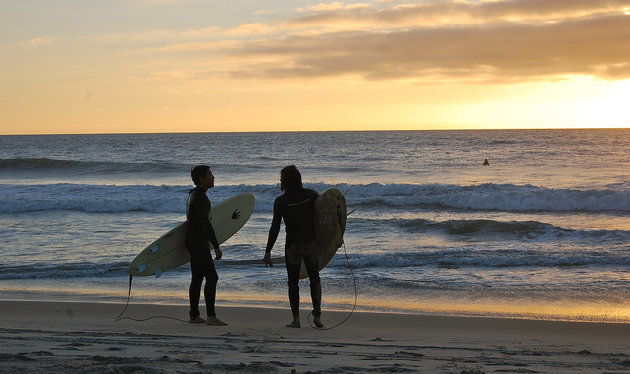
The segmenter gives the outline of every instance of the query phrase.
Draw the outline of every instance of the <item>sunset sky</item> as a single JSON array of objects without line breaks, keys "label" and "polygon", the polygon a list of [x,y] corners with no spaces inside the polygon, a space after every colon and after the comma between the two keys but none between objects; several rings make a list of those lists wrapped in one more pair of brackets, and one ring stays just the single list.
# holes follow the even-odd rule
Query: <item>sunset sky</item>
[{"label": "sunset sky", "polygon": [[0,0],[0,134],[337,130],[602,127],[630,127],[630,0],[353,1],[327,2],[289,0],[108,0],[80,1],[58,0]]}]

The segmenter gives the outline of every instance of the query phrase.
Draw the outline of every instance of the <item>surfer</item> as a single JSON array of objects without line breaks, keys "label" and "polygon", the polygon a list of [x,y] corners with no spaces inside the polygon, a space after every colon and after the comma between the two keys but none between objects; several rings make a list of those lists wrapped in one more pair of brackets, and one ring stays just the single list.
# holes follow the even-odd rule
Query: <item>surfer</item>
[{"label": "surfer", "polygon": [[315,246],[314,203],[319,195],[315,190],[303,188],[301,175],[296,166],[291,165],[281,169],[281,189],[285,193],[274,200],[274,211],[263,263],[268,267],[272,267],[271,252],[279,233],[282,219],[284,219],[286,232],[285,245],[285,262],[288,278],[288,292],[293,321],[285,326],[293,328],[300,328],[299,305],[299,277],[302,260],[304,261],[309,277],[314,319],[313,323],[320,328],[324,326],[321,321],[321,289],[318,259]]},{"label": "surfer", "polygon": [[489,162],[488,159],[485,159],[483,163],[483,166],[489,166]]},{"label": "surfer", "polygon": [[[205,165],[199,165],[191,169],[191,177],[196,187],[190,191],[187,202],[186,211],[187,223],[188,223],[185,241],[186,247],[190,253],[191,281],[189,289],[190,311],[189,323],[205,323],[209,325],[224,326],[228,324],[216,318],[215,307],[216,289],[218,278],[210,250],[210,243],[212,244],[215,254],[215,260],[221,260],[222,254],[216,235],[209,217],[211,203],[206,194],[207,190],[214,186],[214,177],[209,167]],[[201,318],[198,306],[200,298],[201,286],[205,277],[204,297],[207,313],[207,320]]]}]

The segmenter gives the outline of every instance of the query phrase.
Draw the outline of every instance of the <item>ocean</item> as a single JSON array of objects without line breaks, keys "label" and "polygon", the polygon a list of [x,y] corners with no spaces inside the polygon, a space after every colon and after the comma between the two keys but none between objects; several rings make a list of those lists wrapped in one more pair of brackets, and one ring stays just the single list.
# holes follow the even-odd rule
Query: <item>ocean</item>
[{"label": "ocean", "polygon": [[[322,192],[335,186],[345,194],[349,212],[344,245],[322,273],[324,320],[326,310],[352,311],[363,311],[630,323],[630,129],[594,130],[418,131],[73,135],[0,136],[0,299],[88,301],[120,303],[122,311],[128,295],[128,264],[148,244],[185,219],[185,201],[191,184],[189,170],[196,164],[210,164],[217,181],[208,194],[214,205],[239,193],[250,192],[256,194],[256,209],[244,228],[222,245],[224,258],[216,263],[219,277],[217,306],[238,305],[286,308],[290,318],[284,265],[266,268],[262,262],[275,197],[280,196],[279,169],[293,163],[301,170],[306,187]],[[187,317],[189,267],[184,266],[156,277],[134,277],[130,303],[182,304],[182,319]],[[303,310],[309,310],[308,280],[301,281]],[[283,256],[284,226],[271,256]]]}]

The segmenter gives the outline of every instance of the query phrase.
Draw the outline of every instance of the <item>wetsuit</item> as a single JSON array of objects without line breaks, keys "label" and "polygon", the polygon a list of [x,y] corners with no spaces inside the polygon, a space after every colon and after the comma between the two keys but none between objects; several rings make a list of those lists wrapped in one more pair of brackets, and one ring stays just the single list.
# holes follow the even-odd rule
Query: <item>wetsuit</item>
[{"label": "wetsuit", "polygon": [[321,287],[319,275],[319,264],[314,242],[315,238],[314,219],[314,202],[319,195],[315,190],[302,188],[295,191],[285,193],[277,198],[274,203],[274,214],[267,244],[266,253],[270,252],[278,236],[282,219],[284,219],[286,231],[285,256],[285,261],[288,277],[288,292],[293,318],[299,318],[299,276],[302,260],[304,260],[310,282],[311,295],[313,306],[313,315],[317,317],[321,315]]},{"label": "wetsuit", "polygon": [[208,316],[216,316],[214,305],[216,296],[216,287],[218,280],[218,275],[215,268],[210,250],[210,242],[214,248],[219,248],[219,244],[209,217],[211,207],[211,203],[206,194],[206,190],[198,186],[191,190],[188,197],[186,213],[187,219],[187,229],[185,241],[186,248],[190,252],[191,258],[190,264],[192,277],[189,289],[190,309],[190,317],[194,318],[200,315],[198,307],[200,296],[201,287],[204,277],[206,280],[204,291],[204,297]]}]

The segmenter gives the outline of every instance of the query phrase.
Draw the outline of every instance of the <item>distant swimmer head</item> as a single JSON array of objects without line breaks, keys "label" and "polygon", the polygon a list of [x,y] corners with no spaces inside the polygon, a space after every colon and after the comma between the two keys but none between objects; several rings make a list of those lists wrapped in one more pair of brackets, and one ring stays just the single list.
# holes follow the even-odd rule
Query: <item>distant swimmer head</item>
[{"label": "distant swimmer head", "polygon": [[281,190],[286,191],[292,191],[297,190],[303,187],[302,181],[301,174],[295,165],[291,165],[284,167],[281,171]]}]

